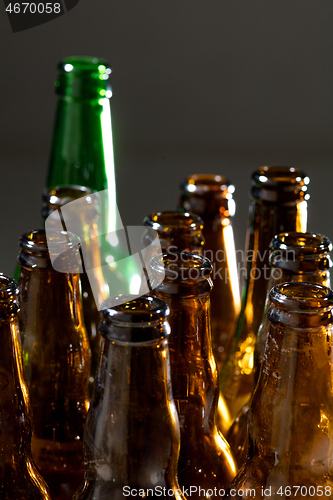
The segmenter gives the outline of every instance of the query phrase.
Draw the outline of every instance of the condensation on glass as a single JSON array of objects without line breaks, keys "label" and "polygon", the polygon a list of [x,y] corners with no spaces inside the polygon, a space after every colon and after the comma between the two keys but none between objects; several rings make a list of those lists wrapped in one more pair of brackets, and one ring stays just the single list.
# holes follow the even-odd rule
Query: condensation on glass
[{"label": "condensation on glass", "polygon": [[148,296],[137,298],[127,296],[123,304],[114,306],[112,300],[105,301],[103,312],[103,320],[100,328],[102,343],[94,392],[87,420],[84,442],[85,454],[85,480],[73,499],[78,500],[108,499],[121,500],[128,497],[172,498],[178,500],[186,500],[179,490],[177,478],[177,465],[180,441],[179,422],[171,388],[168,342],[170,328],[166,318],[170,310],[162,300]]},{"label": "condensation on glass", "polygon": [[[79,273],[80,267],[79,238],[66,232],[54,232],[47,242],[45,230],[36,230],[23,235],[20,240],[21,250],[18,259],[20,266],[19,282],[21,311],[19,315],[22,338],[23,357],[31,400],[33,417],[32,454],[37,466],[49,485],[54,500],[70,500],[82,480],[83,474],[83,438],[84,426],[89,404],[88,389],[91,353],[87,334],[84,328]],[[71,270],[71,272],[58,272],[52,267],[51,256],[56,256],[57,265]]]}]

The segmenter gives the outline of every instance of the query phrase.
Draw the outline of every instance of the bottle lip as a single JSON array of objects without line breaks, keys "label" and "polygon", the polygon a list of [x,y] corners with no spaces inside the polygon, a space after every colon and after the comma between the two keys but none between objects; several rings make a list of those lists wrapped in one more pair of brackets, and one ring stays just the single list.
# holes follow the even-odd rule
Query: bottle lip
[{"label": "bottle lip", "polygon": [[[111,74],[112,70],[108,62],[102,58],[91,56],[70,56],[63,59],[58,65],[58,69],[67,73],[71,71],[90,72],[95,72],[97,68],[101,72],[105,71],[107,75]],[[72,68],[68,67],[72,65]],[[100,67],[104,65],[104,68]]]},{"label": "bottle lip", "polygon": [[167,211],[161,211],[157,212],[154,212],[150,215],[144,218],[143,225],[152,229],[160,233],[168,234],[169,233],[193,233],[202,230],[204,226],[202,219],[195,214],[189,212]]},{"label": "bottle lip", "polygon": [[13,279],[1,273],[0,274],[0,301],[6,301],[10,299],[15,298],[18,296],[19,290],[17,282]]},{"label": "bottle lip", "polygon": [[228,194],[229,196],[235,192],[235,188],[225,176],[214,174],[194,174],[188,176],[181,184],[181,189],[186,192],[193,193],[202,194],[215,192],[214,193],[226,199]]},{"label": "bottle lip", "polygon": [[43,229],[38,229],[23,234],[20,239],[20,247],[29,252],[28,253],[45,255],[50,253],[57,248],[61,248],[64,252],[73,249],[79,249],[80,245],[80,239],[75,235],[67,231],[49,231],[47,232]]},{"label": "bottle lip", "polygon": [[[166,321],[169,314],[169,308],[165,302],[159,298],[147,295],[139,297],[131,295],[122,295],[105,300],[101,307],[101,313],[103,318],[99,330],[102,335],[110,340],[116,340],[137,343],[160,339],[167,336],[170,330]],[[120,299],[123,302],[119,304]]]},{"label": "bottle lip", "polygon": [[287,232],[289,233],[281,233],[275,236],[271,242],[270,249],[269,262],[272,268],[285,269],[291,272],[297,273],[313,274],[317,272],[321,272],[328,270],[332,267],[332,262],[329,253],[332,249],[332,243],[326,236],[316,233]]},{"label": "bottle lip", "polygon": [[20,266],[29,269],[38,270],[48,268],[60,273],[78,273],[82,272],[82,265],[80,253],[80,249],[81,245],[79,237],[68,231],[57,231],[40,229],[28,232],[22,235],[20,239],[20,246],[22,249],[18,257],[18,262]]},{"label": "bottle lip", "polygon": [[82,209],[86,210],[89,205],[94,206],[95,208],[93,216],[97,216],[98,196],[95,195],[93,190],[85,186],[73,185],[68,184],[44,189],[42,196],[42,208],[41,213],[43,218],[46,219],[50,214],[66,205],[79,199],[85,198],[85,207],[81,206],[75,205],[75,211]]},{"label": "bottle lip", "polygon": [[104,60],[96,57],[82,56],[71,56],[60,62],[58,66],[59,76],[55,84],[57,94],[65,98],[70,99],[86,100],[99,102],[101,98],[110,98],[112,93],[109,81],[109,77],[112,71],[108,63]]},{"label": "bottle lip", "polygon": [[309,177],[301,170],[297,168],[289,166],[278,166],[266,165],[258,168],[252,175],[252,186],[251,193],[254,198],[269,202],[282,202],[307,200],[309,196],[307,193],[307,186],[310,181]]},{"label": "bottle lip", "polygon": [[282,283],[272,288],[269,295],[272,306],[276,306],[283,309],[289,310],[293,312],[299,312],[319,315],[323,311],[331,310],[333,306],[333,292],[330,288],[317,284],[305,282],[292,282],[288,283]]}]

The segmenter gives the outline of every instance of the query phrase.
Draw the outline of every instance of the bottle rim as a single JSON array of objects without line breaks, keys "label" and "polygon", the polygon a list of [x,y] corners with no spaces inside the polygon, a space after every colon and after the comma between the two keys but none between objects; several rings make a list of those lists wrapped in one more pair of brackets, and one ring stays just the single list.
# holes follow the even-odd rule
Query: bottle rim
[{"label": "bottle rim", "polygon": [[179,232],[184,234],[184,232],[189,233],[197,232],[202,230],[204,226],[202,219],[195,214],[189,212],[169,211],[160,211],[158,212],[154,212],[150,215],[144,218],[143,225],[152,229],[160,233],[166,234]]},{"label": "bottle rim", "polygon": [[325,286],[313,283],[305,282],[292,282],[276,285],[270,292],[269,296],[272,305],[287,310],[318,315],[321,311],[331,310],[333,306],[333,291],[329,288]]},{"label": "bottle rim", "polygon": [[9,300],[18,296],[19,290],[17,282],[13,279],[1,273],[0,274],[0,301],[5,301]]},{"label": "bottle rim", "polygon": [[[139,343],[161,339],[169,335],[170,329],[167,320],[170,311],[168,306],[162,299],[148,295],[139,297],[131,295],[122,295],[112,298],[110,298],[103,302],[101,309],[102,321],[100,325],[99,330],[102,335],[110,340]],[[123,302],[119,304],[119,299]]]}]

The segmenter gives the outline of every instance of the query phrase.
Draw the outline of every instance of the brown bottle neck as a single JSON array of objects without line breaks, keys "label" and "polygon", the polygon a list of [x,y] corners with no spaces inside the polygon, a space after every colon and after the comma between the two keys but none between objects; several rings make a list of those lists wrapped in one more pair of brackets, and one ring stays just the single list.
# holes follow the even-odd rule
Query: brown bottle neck
[{"label": "brown bottle neck", "polygon": [[[250,213],[244,255],[244,262],[243,266],[244,278],[244,285],[242,305],[243,314],[247,315],[247,329],[251,331],[256,335],[261,321],[268,288],[269,279],[270,277],[269,250],[270,242],[276,233],[292,231],[306,232],[306,201],[297,200],[284,204],[279,205],[261,200],[253,199],[250,206]],[[256,310],[256,314],[252,313]]]},{"label": "brown bottle neck", "polygon": [[[131,485],[137,485],[143,487],[154,487],[158,485],[176,487],[176,472],[179,449],[179,432],[178,419],[171,393],[169,358],[167,342],[164,338],[143,342],[124,342],[103,338],[93,397],[86,425],[85,443],[86,461],[89,465],[86,475],[102,484],[106,477],[109,482],[115,477],[115,488]],[[158,478],[158,482],[153,484],[153,477]],[[113,435],[112,439],[106,438]]]}]

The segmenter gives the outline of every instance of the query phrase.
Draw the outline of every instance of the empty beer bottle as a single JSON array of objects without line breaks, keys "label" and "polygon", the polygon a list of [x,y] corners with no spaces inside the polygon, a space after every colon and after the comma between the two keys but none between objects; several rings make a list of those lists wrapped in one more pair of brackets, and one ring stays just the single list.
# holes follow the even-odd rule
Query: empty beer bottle
[{"label": "empty beer bottle", "polygon": [[[317,283],[326,286],[330,286],[330,268],[332,264],[329,253],[332,249],[332,245],[328,238],[320,234],[312,233],[289,232],[276,235],[273,239],[270,246],[270,277],[268,289],[270,290],[278,284],[288,282],[306,282]],[[249,407],[249,402],[243,408],[230,429],[226,437],[231,446],[234,455],[239,465],[245,462],[247,451],[247,419]],[[269,328],[269,320],[267,314],[269,303],[269,293],[268,293],[262,322],[259,328],[254,358],[255,364],[255,381],[258,378],[261,364],[263,359],[266,340]]]},{"label": "empty beer bottle", "polygon": [[185,500],[179,489],[176,475],[180,435],[178,417],[171,390],[168,344],[167,340],[170,330],[167,320],[168,308],[164,302],[159,299],[151,297],[134,298],[128,295],[122,304],[113,307],[110,300],[106,301],[100,331],[103,337],[93,398],[88,415],[84,440],[85,458],[85,478],[82,486],[75,496],[75,500],[111,499],[120,500],[126,497],[175,498],[179,500]]},{"label": "empty beer bottle", "polygon": [[[19,281],[21,310],[20,315],[21,332],[23,337],[23,355],[33,414],[32,454],[36,464],[49,486],[54,499],[63,500],[70,500],[83,478],[83,433],[85,420],[88,409],[88,385],[90,370],[90,351],[88,338],[83,323],[79,276],[78,272],[80,264],[78,238],[65,232],[53,234],[47,241],[45,231],[39,230],[27,233],[20,238],[21,252],[18,258],[20,269]],[[51,256],[55,267],[67,269],[71,272],[59,272],[52,267]]]},{"label": "empty beer bottle", "polygon": [[227,491],[225,498],[238,500],[253,497],[261,499],[296,498],[301,497],[307,500],[320,497],[333,498],[333,451],[332,447],[333,397],[332,335],[333,331],[333,293],[329,288],[316,284],[295,282],[277,285],[270,293],[271,304],[268,311],[270,326],[265,349],[265,354],[256,389],[253,396],[249,417],[249,447],[246,461]]},{"label": "empty beer bottle", "polygon": [[192,212],[200,216],[204,223],[203,234],[205,242],[203,254],[210,259],[213,265],[212,278],[214,285],[211,295],[211,306],[213,351],[217,364],[218,370],[220,370],[225,360],[235,328],[240,308],[240,297],[235,247],[232,224],[232,217],[235,212],[235,203],[233,199],[234,186],[224,177],[219,175],[200,174],[189,176],[181,185],[182,192],[178,209]]},{"label": "empty beer bottle", "polygon": [[7,500],[51,500],[49,489],[40,475],[32,459],[31,452],[31,434],[32,430],[30,401],[23,368],[21,343],[18,319],[18,287],[15,281],[0,274],[0,334],[2,342],[0,357],[0,455],[1,459],[0,468],[0,498]]},{"label": "empty beer bottle", "polygon": [[[166,211],[162,212],[155,212],[145,218],[143,224],[148,228],[152,229],[158,233],[161,248],[163,253],[168,253],[184,251],[193,253],[202,254],[204,242],[202,233],[203,229],[203,223],[200,217],[194,214],[186,212],[182,213],[175,211]],[[150,233],[148,231],[147,236],[147,242],[149,242]]]},{"label": "empty beer bottle", "polygon": [[112,286],[115,279],[115,270],[122,275],[122,293],[126,293],[130,288],[133,274],[139,273],[134,259],[129,258],[129,251],[126,237],[117,208],[110,105],[110,99],[112,95],[109,79],[111,68],[104,60],[94,57],[68,57],[59,64],[59,76],[56,82],[56,91],[58,99],[47,181],[47,188],[65,185],[83,185],[101,193],[101,209],[98,224],[99,229],[103,272],[107,284],[112,291],[111,296],[118,291]]},{"label": "empty beer bottle", "polygon": [[[218,374],[212,350],[210,320],[210,305],[209,296],[212,286],[211,278],[212,266],[209,260],[201,256],[185,252],[163,255],[163,261],[156,256],[151,263],[153,293],[164,300],[170,306],[170,320],[171,333],[169,338],[172,387],[179,417],[181,433],[181,443],[178,467],[178,477],[180,488],[191,488],[191,497],[198,498],[204,494],[208,497],[213,495],[212,490],[216,489],[218,495],[223,495],[223,490],[235,476],[236,468],[228,443],[216,428],[216,419],[218,400]],[[154,279],[160,279],[165,274],[164,281],[155,287]]]},{"label": "empty beer bottle", "polygon": [[48,220],[47,225],[50,230],[53,222],[56,230],[60,219],[56,213],[53,221],[50,215],[56,211],[60,211],[62,220],[66,220],[66,226],[70,227],[80,238],[85,270],[88,269],[92,271],[89,278],[86,272],[80,274],[82,289],[82,299],[84,322],[89,339],[92,356],[91,361],[91,370],[89,382],[89,391],[91,396],[96,371],[100,345],[100,337],[98,330],[101,316],[96,304],[90,281],[94,278],[95,285],[93,290],[98,290],[99,295],[98,304],[106,300],[106,289],[101,267],[101,259],[99,243],[97,222],[98,218],[97,202],[91,189],[81,186],[64,185],[64,186],[45,189],[42,196],[42,217]]},{"label": "empty beer bottle", "polygon": [[245,279],[242,296],[242,306],[236,329],[232,348],[222,369],[220,379],[220,389],[230,410],[232,420],[234,420],[241,409],[249,400],[253,391],[255,383],[254,370],[254,351],[258,329],[262,320],[270,275],[269,258],[269,245],[274,235],[283,232],[292,231],[305,232],[307,217],[307,197],[306,193],[309,180],[302,171],[293,167],[265,166],[255,171],[252,177],[252,195],[244,258]]}]

